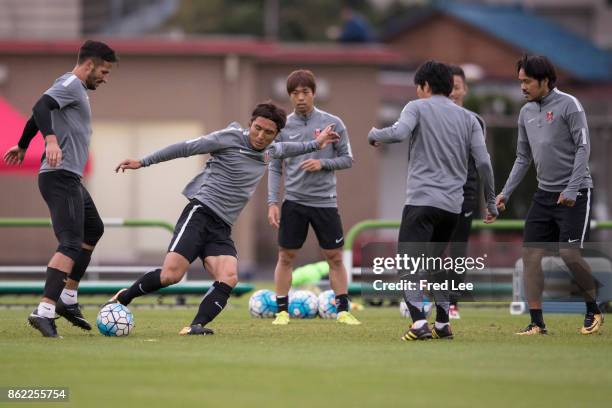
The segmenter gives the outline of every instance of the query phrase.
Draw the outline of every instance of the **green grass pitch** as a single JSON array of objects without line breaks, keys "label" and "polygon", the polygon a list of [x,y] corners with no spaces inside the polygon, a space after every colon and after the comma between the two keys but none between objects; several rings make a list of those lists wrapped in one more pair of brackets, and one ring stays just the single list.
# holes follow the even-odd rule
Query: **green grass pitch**
[{"label": "green grass pitch", "polygon": [[[396,308],[368,308],[355,314],[364,322],[360,327],[346,327],[329,320],[294,320],[286,327],[271,326],[271,321],[249,318],[246,298],[231,300],[230,305],[212,326],[217,332],[213,337],[181,337],[176,334],[193,316],[196,308],[132,308],[136,322],[135,332],[127,338],[104,338],[95,330],[88,334],[58,319],[58,329],[64,338],[60,340],[43,339],[24,323],[29,309],[0,309],[0,387],[67,386],[70,390],[70,401],[66,403],[0,403],[0,406],[123,407],[300,407],[326,406],[351,407],[439,406],[444,407],[560,407],[610,406],[612,401],[612,327],[604,325],[602,335],[584,336],[578,335],[581,315],[546,315],[550,336],[518,337],[511,334],[527,323],[527,316],[510,316],[506,308],[462,308],[462,320],[453,322],[456,340],[407,343],[398,340],[408,325]],[[98,309],[91,307],[84,309],[86,317],[94,321]]]}]

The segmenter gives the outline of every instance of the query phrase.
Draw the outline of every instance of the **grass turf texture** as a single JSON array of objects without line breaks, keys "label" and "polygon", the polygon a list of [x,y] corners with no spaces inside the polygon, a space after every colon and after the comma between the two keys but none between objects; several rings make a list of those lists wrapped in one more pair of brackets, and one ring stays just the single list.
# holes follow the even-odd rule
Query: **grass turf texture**
[{"label": "grass turf texture", "polygon": [[[89,334],[72,327],[63,319],[58,320],[58,329],[64,338],[60,340],[45,339],[24,323],[30,309],[0,309],[0,386],[32,387],[67,386],[70,390],[70,402],[49,405],[67,407],[139,406],[154,407],[187,406],[223,407],[244,406],[311,407],[315,404],[330,406],[410,406],[421,405],[463,407],[534,407],[609,406],[612,398],[612,324],[604,326],[602,335],[582,336],[578,334],[581,315],[546,315],[550,336],[520,337],[511,334],[527,323],[527,316],[510,316],[505,308],[490,309],[462,308],[462,319],[453,323],[456,340],[407,343],[398,340],[408,325],[396,308],[370,308],[356,313],[364,325],[356,327],[342,326],[331,320],[294,320],[286,327],[271,326],[271,320],[249,318],[246,298],[231,300],[230,306],[211,327],[218,333],[204,337],[181,337],[176,334],[194,315],[195,307],[167,309],[133,308],[137,330],[127,338],[104,338],[95,329]],[[90,307],[84,310],[86,317],[94,322],[98,308]],[[12,404],[19,407],[42,406],[35,402]]]}]

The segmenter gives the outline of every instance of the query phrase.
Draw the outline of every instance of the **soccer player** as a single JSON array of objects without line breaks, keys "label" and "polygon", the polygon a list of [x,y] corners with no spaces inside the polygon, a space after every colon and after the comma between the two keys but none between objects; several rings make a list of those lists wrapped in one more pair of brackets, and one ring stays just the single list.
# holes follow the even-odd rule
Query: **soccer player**
[{"label": "soccer player", "polygon": [[527,102],[521,109],[518,119],[518,136],[516,160],[504,188],[496,200],[499,208],[503,211],[511,195],[534,161],[539,185],[525,220],[523,258],[526,295],[531,317],[530,325],[516,334],[523,335],[547,334],[542,312],[542,295],[544,283],[541,261],[546,251],[553,245],[576,279],[586,303],[586,313],[581,333],[587,335],[598,331],[603,322],[603,316],[597,305],[595,284],[589,266],[582,257],[581,250],[589,235],[593,184],[588,164],[590,152],[590,142],[586,114],[581,104],[574,96],[560,91],[555,87],[556,73],[552,63],[544,56],[525,55],[517,63],[517,70],[522,92]]},{"label": "soccer player", "polygon": [[145,274],[130,287],[119,291],[108,303],[118,302],[126,306],[135,298],[155,291],[180,281],[193,261],[199,257],[203,262],[205,269],[216,279],[211,288],[205,295],[191,324],[180,331],[180,335],[204,335],[213,334],[212,330],[206,327],[224,308],[233,288],[237,283],[237,253],[231,237],[231,227],[255,190],[267,167],[270,159],[294,156],[319,150],[338,140],[338,136],[330,127],[326,127],[317,137],[305,142],[271,144],[286,122],[286,113],[272,103],[264,103],[256,106],[252,113],[248,129],[243,129],[236,123],[232,123],[229,127],[195,139],[176,143],[151,154],[140,160],[126,159],[117,166],[116,171],[130,169],[134,170],[177,158],[209,153],[211,156],[200,173],[185,187],[183,193],[189,201],[178,221],[162,267]]},{"label": "soccer player", "polygon": [[[478,173],[475,164],[474,159],[470,156],[468,163],[468,169],[467,180],[463,187],[463,202],[461,211],[455,229],[450,241],[452,243],[449,251],[452,258],[466,257],[467,253],[467,244],[471,230],[472,222],[474,215],[478,210],[478,202],[479,182]],[[456,65],[449,65],[453,76],[453,89],[449,96],[452,101],[459,106],[463,107],[464,103],[464,99],[468,91],[465,74],[462,68]],[[457,296],[453,295],[450,299],[449,316],[450,319],[460,319]],[[475,113],[470,112],[476,117],[486,139],[486,127],[483,119]],[[457,274],[456,280],[461,283],[464,279],[464,274]]]},{"label": "soccer player", "polygon": [[[374,147],[384,143],[397,143],[409,139],[409,152],[406,197],[399,234],[399,252],[407,250],[413,256],[421,256],[421,250],[415,251],[413,242],[427,248],[427,256],[437,257],[441,256],[452,235],[462,208],[464,186],[467,178],[469,155],[473,157],[480,176],[484,183],[487,211],[485,222],[492,223],[497,216],[492,168],[480,124],[472,113],[454,104],[448,97],[452,91],[453,83],[452,72],[447,65],[434,61],[427,61],[416,70],[414,79],[419,99],[408,103],[402,111],[399,119],[392,126],[382,129],[371,128],[367,139]],[[413,323],[402,339],[408,341],[436,338],[453,339],[453,334],[450,327],[448,312],[449,306],[448,295],[436,296],[436,320],[433,329],[428,326],[423,307],[423,292],[419,290],[406,290],[404,295]]]},{"label": "soccer player", "polygon": [[[361,323],[349,312],[347,272],[342,259],[342,247],[344,243],[343,229],[337,206],[336,177],[334,171],[351,168],[353,160],[348,133],[344,124],[339,118],[315,107],[314,102],[316,87],[315,77],[310,70],[296,70],[288,76],[286,84],[287,90],[294,112],[289,115],[286,126],[279,136],[279,141],[294,141],[307,142],[312,140],[321,129],[331,125],[341,138],[339,142],[324,149],[300,157],[272,160],[269,167],[268,180],[268,218],[270,225],[279,229],[278,236],[279,251],[277,264],[275,270],[275,282],[278,310],[273,325],[285,325],[289,323],[288,302],[288,294],[291,286],[293,263],[308,234],[309,225],[312,226],[330,268],[330,282],[336,296],[336,304],[338,309],[337,322],[355,326]],[[279,192],[284,170],[285,198],[279,210]]]},{"label": "soccer player", "polygon": [[91,330],[91,326],[82,315],[77,299],[78,285],[88,266],[94,249],[105,230],[93,200],[81,182],[84,168],[87,160],[91,134],[91,111],[87,91],[96,89],[107,81],[114,63],[118,61],[115,52],[105,43],[88,40],[80,48],[76,65],[73,70],[60,76],[33,106],[33,114],[27,122],[17,146],[12,147],[4,155],[5,162],[10,165],[21,164],[30,142],[39,130],[45,139],[45,150],[38,179],[39,190],[49,209],[55,235],[60,245],[48,264],[43,296],[38,306],[28,317],[28,323],[46,337],[58,337],[55,321],[56,312],[74,325],[86,330]]}]

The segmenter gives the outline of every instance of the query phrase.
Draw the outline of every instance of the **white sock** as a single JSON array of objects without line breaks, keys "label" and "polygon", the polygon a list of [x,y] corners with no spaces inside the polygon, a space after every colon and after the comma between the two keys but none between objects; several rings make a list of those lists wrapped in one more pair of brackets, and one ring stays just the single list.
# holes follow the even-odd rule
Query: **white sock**
[{"label": "white sock", "polygon": [[62,292],[60,297],[64,304],[68,305],[72,305],[77,303],[77,290],[68,289],[64,288]]},{"label": "white sock", "polygon": [[417,329],[421,328],[422,327],[427,324],[427,320],[425,319],[421,319],[423,320],[418,320],[413,323],[412,328]]},{"label": "white sock", "polygon": [[443,329],[444,327],[449,325],[449,323],[443,323],[436,321],[435,324],[435,328],[438,329]]},{"label": "white sock", "polygon": [[55,318],[55,305],[44,302],[40,302],[38,307],[37,310],[37,314],[44,317],[49,318]]}]

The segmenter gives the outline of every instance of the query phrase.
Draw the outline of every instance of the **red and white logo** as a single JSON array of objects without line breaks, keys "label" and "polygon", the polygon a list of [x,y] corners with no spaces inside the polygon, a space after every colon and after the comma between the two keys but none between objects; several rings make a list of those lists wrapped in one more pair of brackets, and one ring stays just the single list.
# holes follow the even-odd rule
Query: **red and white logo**
[{"label": "red and white logo", "polygon": [[552,122],[554,118],[553,113],[552,111],[548,111],[547,113],[546,111],[546,120],[548,123],[552,123]]}]

